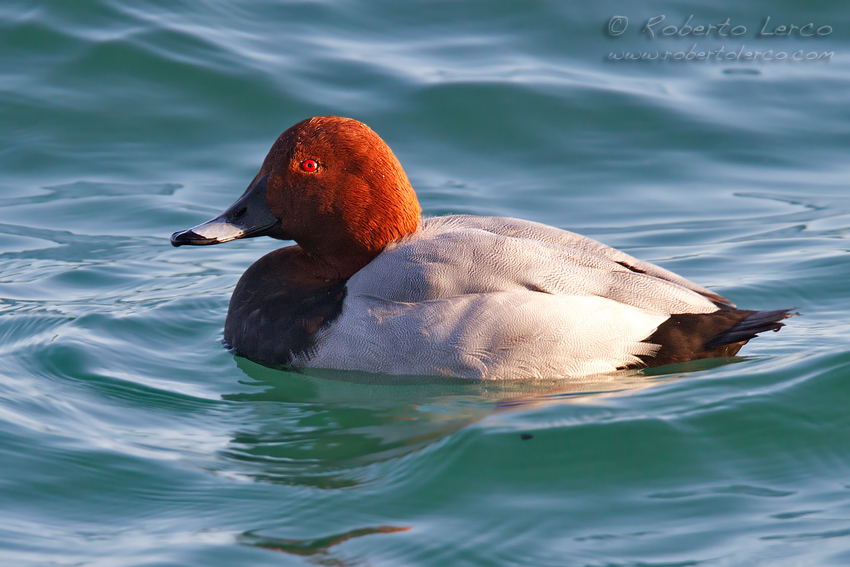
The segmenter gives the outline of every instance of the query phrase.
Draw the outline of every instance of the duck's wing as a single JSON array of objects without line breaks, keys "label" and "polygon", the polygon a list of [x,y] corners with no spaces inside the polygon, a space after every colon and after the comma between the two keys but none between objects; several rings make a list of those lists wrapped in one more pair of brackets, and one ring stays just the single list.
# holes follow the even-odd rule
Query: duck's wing
[{"label": "duck's wing", "polygon": [[734,306],[731,301],[674,273],[653,264],[640,260],[621,251],[579,234],[530,221],[504,217],[482,217],[466,215],[453,215],[455,216],[433,218],[425,221],[430,223],[461,226],[471,228],[477,228],[496,234],[517,238],[521,238],[575,249],[608,259],[634,272],[646,274],[678,285],[698,293],[713,302]]},{"label": "duck's wing", "polygon": [[[715,295],[671,273],[582,237],[540,225],[507,219],[451,216],[427,220],[420,231],[391,245],[367,266],[352,277],[347,285],[349,293],[397,302],[417,302],[450,298],[473,294],[518,291],[531,291],[566,297],[600,297],[656,314],[709,313],[717,310]],[[638,263],[637,267],[623,265],[627,262]]]},{"label": "duck's wing", "polygon": [[433,374],[482,379],[527,378],[588,375],[641,365],[659,351],[660,345],[644,341],[674,314],[709,314],[718,310],[717,305],[701,294],[664,279],[628,269],[617,262],[585,250],[521,236],[501,234],[464,223],[466,219],[450,217],[437,222],[426,221],[420,231],[393,244],[347,281],[345,298],[339,318],[322,332],[317,348],[296,363],[322,367],[377,371],[392,374]]}]

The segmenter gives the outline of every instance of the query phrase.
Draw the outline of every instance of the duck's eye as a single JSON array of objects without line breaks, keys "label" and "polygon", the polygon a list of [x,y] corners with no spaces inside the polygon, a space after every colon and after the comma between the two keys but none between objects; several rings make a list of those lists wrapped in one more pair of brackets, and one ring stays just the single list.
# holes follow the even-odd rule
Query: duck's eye
[{"label": "duck's eye", "polygon": [[319,167],[319,165],[317,161],[313,159],[305,159],[300,165],[301,169],[306,172],[311,173],[317,171]]}]

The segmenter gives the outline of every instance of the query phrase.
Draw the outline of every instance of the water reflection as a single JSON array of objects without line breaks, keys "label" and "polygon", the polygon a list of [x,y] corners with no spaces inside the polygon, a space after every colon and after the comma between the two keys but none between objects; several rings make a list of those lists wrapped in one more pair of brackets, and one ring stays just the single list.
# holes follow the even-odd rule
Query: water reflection
[{"label": "water reflection", "polygon": [[587,377],[577,380],[521,382],[478,382],[430,377],[403,377],[312,369],[301,372],[273,370],[237,357],[237,365],[246,375],[243,391],[225,396],[227,400],[240,403],[252,416],[242,420],[229,445],[222,453],[228,470],[257,480],[329,489],[352,487],[370,480],[375,473],[368,466],[404,456],[423,449],[494,413],[554,404],[599,402],[603,397],[625,394],[678,379],[682,374],[727,363],[734,359],[699,361],[650,371],[634,371]]},{"label": "water reflection", "polygon": [[346,532],[319,538],[304,540],[272,537],[260,535],[253,532],[246,532],[239,537],[240,542],[245,544],[308,558],[309,561],[322,565],[342,566],[359,564],[359,561],[347,561],[332,555],[332,547],[352,539],[368,535],[379,534],[387,534],[410,531],[411,527],[379,526],[355,529]]}]

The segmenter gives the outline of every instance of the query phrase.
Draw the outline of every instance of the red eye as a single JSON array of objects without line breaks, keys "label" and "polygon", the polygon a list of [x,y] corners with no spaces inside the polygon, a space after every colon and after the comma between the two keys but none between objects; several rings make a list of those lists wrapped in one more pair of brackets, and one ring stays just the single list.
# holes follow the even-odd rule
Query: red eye
[{"label": "red eye", "polygon": [[306,172],[311,173],[317,171],[319,167],[319,165],[317,161],[313,159],[308,159],[303,161],[300,165],[301,169]]}]

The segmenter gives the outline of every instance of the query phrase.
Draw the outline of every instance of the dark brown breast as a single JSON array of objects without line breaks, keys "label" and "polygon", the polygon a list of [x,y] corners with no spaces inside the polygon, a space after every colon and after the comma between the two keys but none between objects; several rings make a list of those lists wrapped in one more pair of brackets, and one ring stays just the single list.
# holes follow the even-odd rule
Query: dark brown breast
[{"label": "dark brown breast", "polygon": [[273,366],[289,364],[294,355],[308,354],[315,345],[315,338],[318,331],[340,315],[346,292],[345,284],[347,279],[330,276],[296,245],[271,252],[256,262],[243,274],[232,295],[225,325],[224,340],[227,346],[239,355],[264,365]]}]

